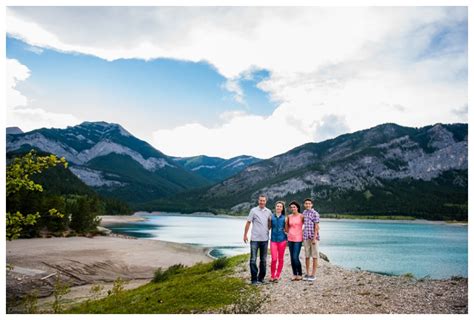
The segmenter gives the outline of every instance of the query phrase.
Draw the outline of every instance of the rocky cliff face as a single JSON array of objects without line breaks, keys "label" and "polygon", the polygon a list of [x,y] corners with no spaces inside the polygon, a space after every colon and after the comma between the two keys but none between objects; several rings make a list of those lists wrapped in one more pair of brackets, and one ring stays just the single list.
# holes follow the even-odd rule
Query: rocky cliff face
[{"label": "rocky cliff face", "polygon": [[[228,198],[239,194],[244,201],[238,202],[238,197],[233,198],[233,210],[237,211],[251,207],[259,194],[265,194],[271,200],[290,197],[295,194],[302,193],[315,196],[327,197],[327,189],[336,190],[340,196],[345,192],[364,192],[372,188],[382,188],[391,181],[404,181],[408,179],[429,182],[450,171],[467,171],[468,166],[467,155],[467,124],[442,125],[438,124],[422,128],[407,128],[392,124],[385,124],[370,129],[344,135],[328,141],[303,145],[288,152],[249,166],[239,174],[210,188],[204,196],[208,199]],[[462,184],[464,180],[453,178],[452,184]]]}]

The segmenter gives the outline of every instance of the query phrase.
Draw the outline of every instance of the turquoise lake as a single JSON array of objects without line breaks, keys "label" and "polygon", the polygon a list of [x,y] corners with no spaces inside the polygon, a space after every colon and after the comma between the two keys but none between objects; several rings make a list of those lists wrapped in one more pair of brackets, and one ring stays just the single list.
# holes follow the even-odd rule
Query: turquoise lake
[{"label": "turquoise lake", "polygon": [[[329,258],[331,263],[350,268],[358,268],[378,273],[398,275],[411,273],[417,277],[427,276],[437,279],[468,275],[468,225],[457,225],[419,221],[393,221],[343,220],[321,219],[320,248]],[[141,238],[146,238],[190,244],[211,248],[212,256],[232,255],[249,252],[249,246],[242,242],[245,217],[238,218],[176,215],[147,216],[148,221],[108,226],[115,232]]]}]

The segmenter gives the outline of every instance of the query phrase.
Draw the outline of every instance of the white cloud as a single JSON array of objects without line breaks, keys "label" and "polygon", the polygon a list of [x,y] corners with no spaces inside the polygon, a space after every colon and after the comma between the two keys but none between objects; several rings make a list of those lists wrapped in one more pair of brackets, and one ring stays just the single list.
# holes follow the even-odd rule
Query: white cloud
[{"label": "white cloud", "polygon": [[[229,156],[245,153],[265,157],[273,155],[309,141],[319,141],[347,131],[354,131],[386,122],[394,122],[404,125],[419,126],[440,122],[456,122],[463,118],[455,109],[467,104],[467,81],[462,75],[467,71],[467,56],[464,33],[458,31],[459,23],[467,23],[467,10],[463,7],[359,7],[231,8],[180,8],[176,7],[160,8],[14,7],[7,10],[7,32],[35,46],[53,48],[57,50],[90,54],[109,60],[124,58],[150,59],[164,57],[194,61],[206,60],[216,67],[217,71],[227,78],[224,88],[233,93],[237,102],[245,103],[245,93],[239,85],[239,80],[248,77],[252,70],[264,69],[270,71],[270,77],[257,85],[279,105],[269,117],[263,117],[245,113],[222,115],[222,122],[211,128],[197,123],[182,125],[170,130],[155,130],[153,144],[165,153],[180,155],[203,154]],[[433,40],[441,32],[445,38],[433,49]]]},{"label": "white cloud", "polygon": [[44,50],[41,48],[33,46],[27,46],[25,49],[28,51],[32,52],[39,55],[43,53]]},{"label": "white cloud", "polygon": [[468,121],[468,106],[466,103],[465,105],[457,108],[453,108],[452,111],[452,113],[458,117],[459,121],[466,122]]},{"label": "white cloud", "polygon": [[7,91],[7,108],[13,108],[19,106],[25,106],[28,102],[27,98],[23,95],[16,89],[16,85],[20,82],[26,80],[30,75],[30,70],[24,65],[20,63],[15,59],[7,59],[7,64],[6,69],[7,75],[6,79]]},{"label": "white cloud", "polygon": [[17,88],[18,83],[27,79],[30,75],[30,69],[15,59],[7,59],[7,66],[6,70],[7,76],[6,82],[7,86],[7,113],[6,122],[7,126],[15,126],[19,127],[24,131],[29,131],[37,128],[46,127],[64,128],[69,125],[73,125],[80,122],[77,118],[69,114],[57,113],[47,111],[41,108],[37,108],[29,107],[29,101]]},{"label": "white cloud", "polygon": [[229,158],[237,155],[248,154],[263,158],[270,157],[277,153],[283,153],[295,146],[294,141],[309,142],[308,136],[302,131],[292,126],[283,118],[273,115],[269,118],[242,113],[226,113],[224,123],[214,128],[209,128],[197,123],[188,124],[169,130],[158,130],[153,133],[154,144],[162,150],[171,155],[190,156],[201,154],[212,156],[219,156]]},{"label": "white cloud", "polygon": [[223,87],[228,91],[232,93],[233,93],[233,97],[237,102],[241,104],[245,104],[243,91],[238,81],[238,79],[232,78],[234,79],[229,79],[224,83]]}]

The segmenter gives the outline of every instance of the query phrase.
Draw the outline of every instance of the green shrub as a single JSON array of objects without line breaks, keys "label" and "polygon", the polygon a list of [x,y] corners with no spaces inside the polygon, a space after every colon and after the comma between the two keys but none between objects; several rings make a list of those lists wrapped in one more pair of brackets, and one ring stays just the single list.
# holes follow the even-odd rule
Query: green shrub
[{"label": "green shrub", "polygon": [[52,306],[54,314],[55,313],[62,313],[64,300],[63,298],[66,294],[70,292],[70,285],[62,281],[59,274],[58,275],[57,273],[55,282],[53,288],[53,292],[54,300]]},{"label": "green shrub", "polygon": [[164,270],[161,267],[156,270],[154,274],[154,277],[152,281],[154,283],[162,282],[168,279],[173,275],[179,274],[181,272],[185,269],[184,265],[180,264],[171,265],[168,269]]},{"label": "green shrub", "polygon": [[212,265],[212,269],[215,270],[219,270],[223,269],[228,266],[229,263],[229,259],[226,257],[221,257],[213,261]]},{"label": "green shrub", "polygon": [[129,282],[124,280],[120,277],[119,277],[113,282],[113,286],[109,294],[111,295],[115,295],[115,296],[123,292],[124,290],[124,286]]},{"label": "green shrub", "polygon": [[29,314],[33,314],[38,313],[38,292],[37,290],[33,290],[33,291],[28,293],[23,299],[23,304],[25,313]]}]

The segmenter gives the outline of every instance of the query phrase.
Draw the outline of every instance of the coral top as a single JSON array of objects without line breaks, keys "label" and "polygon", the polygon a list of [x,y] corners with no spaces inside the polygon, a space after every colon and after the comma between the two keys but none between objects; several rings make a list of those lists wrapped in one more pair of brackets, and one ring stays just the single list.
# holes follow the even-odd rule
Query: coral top
[{"label": "coral top", "polygon": [[288,241],[297,242],[302,242],[303,240],[303,226],[302,215],[300,214],[297,215],[291,214],[288,217],[289,228],[288,233]]}]

